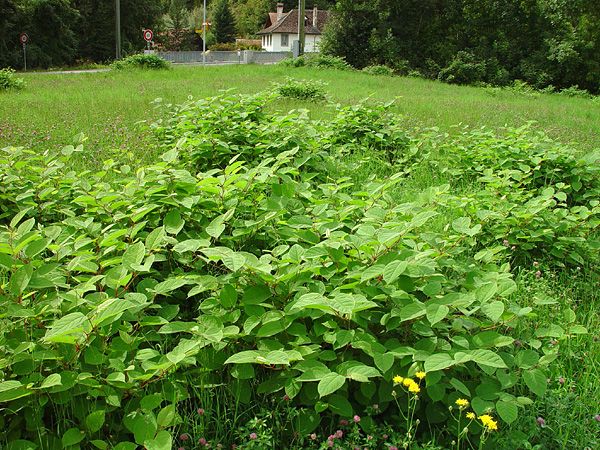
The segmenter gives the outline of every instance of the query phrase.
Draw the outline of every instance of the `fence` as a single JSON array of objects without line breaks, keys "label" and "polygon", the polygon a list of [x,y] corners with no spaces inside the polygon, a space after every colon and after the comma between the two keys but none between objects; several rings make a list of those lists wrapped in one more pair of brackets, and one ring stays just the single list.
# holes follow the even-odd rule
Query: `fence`
[{"label": "fence", "polygon": [[[234,51],[206,51],[206,63],[225,63],[248,64],[254,63],[259,64],[270,64],[278,62],[290,56],[291,52],[265,52],[259,51],[245,50],[240,52]],[[157,55],[166,60],[175,63],[195,63],[203,61],[203,51],[167,51],[165,52],[156,52]]]}]

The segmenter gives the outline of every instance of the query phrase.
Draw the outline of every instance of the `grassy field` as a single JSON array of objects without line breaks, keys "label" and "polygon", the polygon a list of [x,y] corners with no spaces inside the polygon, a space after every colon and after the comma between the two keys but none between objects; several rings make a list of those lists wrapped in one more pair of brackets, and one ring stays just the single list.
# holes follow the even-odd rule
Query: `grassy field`
[{"label": "grassy field", "polygon": [[[136,122],[155,119],[160,115],[152,105],[153,100],[161,98],[167,103],[179,103],[191,96],[196,98],[211,95],[224,88],[246,93],[269,89],[273,81],[281,81],[287,76],[325,81],[328,85],[327,90],[333,100],[345,104],[354,103],[367,97],[381,101],[396,99],[396,111],[404,115],[409,126],[437,127],[450,132],[458,125],[498,128],[506,126],[519,126],[531,120],[553,138],[565,143],[571,143],[584,153],[600,147],[600,103],[585,99],[543,94],[536,97],[482,88],[454,86],[432,81],[410,78],[372,76],[360,73],[285,68],[274,66],[177,67],[168,72],[100,73],[61,75],[47,74],[24,74],[28,86],[24,91],[4,93],[0,96],[0,146],[19,145],[37,148],[66,145],[76,133],[83,132],[89,137],[88,150],[101,160],[108,148],[129,148],[134,151],[149,145]],[[282,111],[307,105],[291,101],[279,103]],[[327,113],[324,108],[310,108],[316,117]],[[139,154],[154,155],[146,149]]]},{"label": "grassy field", "polygon": [[[80,132],[88,136],[85,155],[79,162],[81,168],[94,168],[115,152],[129,151],[138,165],[154,161],[158,154],[154,138],[140,121],[152,122],[164,113],[152,104],[157,97],[165,103],[177,104],[192,96],[196,98],[213,95],[220,90],[234,88],[239,92],[248,93],[269,89],[272,82],[281,81],[287,76],[325,81],[328,85],[326,89],[332,100],[344,104],[353,104],[367,97],[381,102],[397,98],[394,109],[405,117],[408,127],[433,127],[451,133],[464,127],[500,129],[505,126],[519,126],[530,121],[554,139],[571,145],[582,154],[588,154],[600,148],[600,103],[584,99],[546,94],[537,96],[473,87],[458,87],[421,79],[378,77],[359,73],[260,66],[226,66],[222,67],[177,67],[167,72],[136,72],[57,75],[51,74],[26,74],[27,87],[24,91],[0,93],[0,148],[11,145],[37,149],[58,148],[71,142],[73,136]],[[599,413],[600,379],[600,292],[596,269],[583,267],[579,274],[549,272],[539,279],[534,275],[535,269],[524,269],[515,275],[518,287],[514,300],[525,306],[541,296],[550,296],[556,301],[530,322],[533,328],[539,323],[560,323],[571,310],[590,333],[568,339],[548,378],[548,389],[545,396],[536,400],[502,435],[496,445],[500,448],[518,448],[559,449],[593,448],[599,442],[600,424],[594,416]],[[446,182],[440,174],[424,172],[405,184],[398,198],[406,201],[417,196],[424,188]],[[277,100],[276,109],[309,108],[312,117],[326,117],[329,111],[324,105],[291,100]]]}]

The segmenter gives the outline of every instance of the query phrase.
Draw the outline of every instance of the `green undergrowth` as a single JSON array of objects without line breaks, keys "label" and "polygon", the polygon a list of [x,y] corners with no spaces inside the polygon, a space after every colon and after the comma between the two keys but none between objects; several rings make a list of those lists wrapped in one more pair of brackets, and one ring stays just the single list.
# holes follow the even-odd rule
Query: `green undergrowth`
[{"label": "green undergrowth", "polygon": [[[237,445],[241,448],[466,448],[533,445],[560,448],[560,441],[581,448],[595,445],[594,402],[582,400],[597,394],[598,354],[591,335],[597,327],[597,293],[590,287],[598,284],[599,166],[596,155],[584,158],[527,127],[508,130],[500,136],[480,129],[453,136],[435,129],[415,129],[387,103],[328,104],[328,119],[313,118],[301,108],[282,114],[268,106],[279,99],[270,91],[250,95],[228,93],[163,108],[163,118],[149,128],[160,145],[160,161],[134,168],[126,155],[116,154],[98,170],[72,171],[70,159],[86,152],[83,137],[58,152],[9,147],[0,154],[0,377],[0,445],[10,448],[98,448],[163,450]],[[578,404],[561,415],[552,413],[554,403]],[[556,386],[557,374],[564,372],[574,390]],[[537,414],[543,414],[554,434],[536,424]],[[591,361],[583,367],[573,361],[583,357]]]}]

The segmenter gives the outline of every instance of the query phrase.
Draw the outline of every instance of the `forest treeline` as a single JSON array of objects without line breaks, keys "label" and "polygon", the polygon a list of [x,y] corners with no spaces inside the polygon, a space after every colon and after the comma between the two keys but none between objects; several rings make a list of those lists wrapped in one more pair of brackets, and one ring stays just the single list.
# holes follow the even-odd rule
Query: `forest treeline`
[{"label": "forest treeline", "polygon": [[[575,86],[596,93],[600,93],[600,0],[417,0],[306,0],[306,6],[332,10],[334,14],[327,28],[322,50],[327,53],[343,57],[356,68],[383,63],[401,73],[412,73],[449,82],[466,84],[480,82],[503,85],[522,80],[538,88],[553,86],[560,88]],[[17,36],[23,31],[29,34],[28,58],[30,65],[43,67],[72,64],[77,60],[109,61],[115,54],[114,0],[0,0],[0,66],[22,67],[22,52]],[[121,0],[121,16],[124,53],[129,53],[143,49],[142,28],[150,27],[158,31],[199,28],[201,21],[203,0]],[[235,36],[252,37],[264,26],[268,11],[275,11],[277,0],[208,0],[209,21],[218,12],[208,36],[210,43]],[[285,12],[297,6],[297,0],[285,0]],[[234,23],[224,24],[218,17],[230,17]],[[229,28],[227,33],[218,33],[218,26]],[[223,6],[230,11],[223,15]]]},{"label": "forest treeline", "polygon": [[600,1],[595,0],[371,0],[339,0],[336,5],[334,19],[329,25],[323,51],[342,57],[355,67],[377,64],[385,64],[399,71],[417,71],[425,76],[451,82],[467,84],[477,82],[504,85],[518,79],[540,88],[552,85],[558,88],[576,86],[597,93],[600,89]]}]

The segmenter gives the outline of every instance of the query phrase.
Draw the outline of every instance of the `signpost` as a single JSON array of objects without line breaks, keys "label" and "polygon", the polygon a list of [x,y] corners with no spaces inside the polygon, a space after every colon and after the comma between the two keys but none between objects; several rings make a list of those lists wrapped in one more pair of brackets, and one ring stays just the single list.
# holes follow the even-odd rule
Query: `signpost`
[{"label": "signpost", "polygon": [[153,39],[153,31],[150,29],[144,29],[143,32],[143,37],[147,44],[147,49],[150,50],[151,43]]},{"label": "signpost", "polygon": [[26,51],[26,46],[29,39],[28,35],[24,32],[21,32],[19,36],[20,43],[21,43],[23,47],[24,63],[24,69],[26,72],[27,68]]},{"label": "signpost", "polygon": [[206,63],[206,26],[207,22],[206,11],[207,6],[206,4],[206,0],[204,0],[203,9],[203,33],[202,37],[203,43],[203,65],[207,64]]}]

